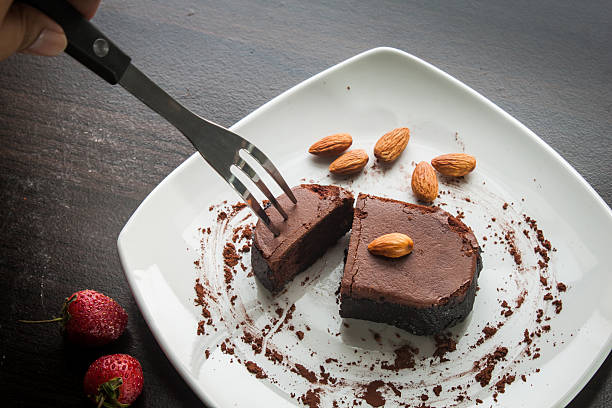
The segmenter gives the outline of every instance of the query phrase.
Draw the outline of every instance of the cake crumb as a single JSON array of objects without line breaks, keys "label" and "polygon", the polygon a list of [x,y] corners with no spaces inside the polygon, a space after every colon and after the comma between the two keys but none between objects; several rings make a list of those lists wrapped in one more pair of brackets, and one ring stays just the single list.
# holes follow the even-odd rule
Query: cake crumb
[{"label": "cake crumb", "polygon": [[441,363],[450,360],[444,357],[447,353],[455,351],[457,342],[448,334],[439,334],[434,336],[434,339],[436,344],[436,348],[433,354],[433,357],[438,357]]}]

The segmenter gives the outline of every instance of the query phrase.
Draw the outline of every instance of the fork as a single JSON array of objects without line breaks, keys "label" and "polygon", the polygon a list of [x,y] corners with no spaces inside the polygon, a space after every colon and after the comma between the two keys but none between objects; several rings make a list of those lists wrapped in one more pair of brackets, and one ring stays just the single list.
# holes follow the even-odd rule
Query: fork
[{"label": "fork", "polygon": [[287,214],[255,170],[239,155],[242,150],[264,169],[295,205],[297,199],[271,160],[257,147],[240,136],[219,125],[200,117],[183,106],[168,94],[131,63],[131,58],[121,50],[65,0],[20,0],[38,9],[54,20],[64,29],[68,42],[66,52],[112,85],[118,84],[164,118],[188,138],[194,147],[215,171],[233,188],[274,235],[278,236],[279,232],[255,197],[232,171],[232,166],[243,173],[263,194],[282,216],[284,220],[288,219]]}]

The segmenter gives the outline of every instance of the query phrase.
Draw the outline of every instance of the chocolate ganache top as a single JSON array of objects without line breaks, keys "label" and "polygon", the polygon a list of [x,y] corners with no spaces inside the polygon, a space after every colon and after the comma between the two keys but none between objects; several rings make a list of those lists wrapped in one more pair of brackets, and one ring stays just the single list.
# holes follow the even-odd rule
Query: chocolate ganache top
[{"label": "chocolate ganache top", "polygon": [[[389,199],[359,194],[356,206],[351,239],[341,289],[342,296],[378,300],[419,307],[429,307],[463,299],[475,275],[480,249],[473,232],[464,223],[438,207],[427,207]],[[396,259],[374,256],[368,252],[367,245],[378,236],[398,231],[409,236],[414,240],[414,248],[411,254]]]}]

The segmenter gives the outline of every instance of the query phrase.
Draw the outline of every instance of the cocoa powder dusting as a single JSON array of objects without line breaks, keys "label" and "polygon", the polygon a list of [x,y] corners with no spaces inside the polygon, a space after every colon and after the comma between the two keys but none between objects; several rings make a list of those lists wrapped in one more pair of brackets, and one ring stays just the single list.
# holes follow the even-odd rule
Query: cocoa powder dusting
[{"label": "cocoa powder dusting", "polygon": [[267,375],[262,368],[258,366],[255,362],[251,361],[246,361],[245,365],[247,369],[250,373],[255,374],[256,378],[261,379],[267,378]]},{"label": "cocoa powder dusting", "polygon": [[401,397],[401,393],[400,391],[393,383],[389,382],[387,384],[389,387],[397,397]]},{"label": "cocoa powder dusting", "polygon": [[241,239],[244,239],[251,240],[253,233],[252,227],[251,225],[247,225],[243,228],[242,232]]},{"label": "cocoa powder dusting", "polygon": [[331,382],[330,379],[330,373],[327,373],[325,370],[324,366],[321,365],[319,368],[320,368],[320,378],[319,383],[323,384],[327,384],[330,382],[335,383],[335,379],[331,379]]},{"label": "cocoa powder dusting", "polygon": [[516,308],[520,308],[524,302],[525,300],[525,298],[528,293],[525,289],[519,296],[516,300]]},{"label": "cocoa powder dusting", "polygon": [[551,303],[555,306],[555,313],[558,314],[561,312],[562,308],[562,301],[560,300],[555,300]]},{"label": "cocoa powder dusting", "polygon": [[263,346],[263,338],[261,337],[255,337],[251,345],[252,348],[255,353],[255,354],[259,354],[262,352]]},{"label": "cocoa powder dusting", "polygon": [[300,399],[302,403],[310,408],[319,408],[320,404],[320,398],[319,393],[323,390],[320,388],[315,388],[317,389],[312,389],[308,390],[305,394],[300,397]]},{"label": "cocoa powder dusting", "polygon": [[230,344],[230,339],[226,339],[225,342],[222,343],[220,347],[222,352],[223,352],[226,354],[232,355],[235,353],[235,349],[227,344]]},{"label": "cocoa powder dusting", "polygon": [[247,206],[245,203],[241,202],[240,202],[231,206],[232,208],[232,212],[231,210],[230,216],[234,216],[241,210]]},{"label": "cocoa powder dusting", "polygon": [[366,385],[366,390],[362,398],[372,407],[379,407],[384,406],[386,401],[382,394],[378,389],[382,387],[385,383],[380,380],[375,380]]},{"label": "cocoa powder dusting", "polygon": [[508,251],[509,253],[513,258],[517,266],[522,264],[522,257],[520,253],[516,244],[514,231],[507,231],[504,236],[505,239],[508,246]]},{"label": "cocoa powder dusting", "polygon": [[495,387],[499,393],[504,393],[505,391],[505,387],[506,385],[510,385],[515,380],[515,376],[506,374],[495,384]]},{"label": "cocoa powder dusting", "polygon": [[268,359],[274,363],[282,363],[283,359],[283,355],[277,351],[272,349],[268,347],[266,350],[265,355]]},{"label": "cocoa powder dusting", "polygon": [[230,267],[233,267],[237,265],[241,259],[241,257],[237,254],[236,249],[234,244],[230,242],[228,242],[225,246],[222,253],[224,260],[225,264]]},{"label": "cocoa powder dusting", "polygon": [[490,383],[492,372],[496,365],[490,364],[486,366],[481,370],[481,371],[476,374],[475,379],[478,383],[479,382],[482,387],[484,387]]},{"label": "cocoa powder dusting", "polygon": [[306,379],[311,383],[316,383],[317,381],[317,377],[315,373],[309,370],[305,367],[302,365],[296,362],[295,366],[295,370],[291,370],[297,373]]},{"label": "cocoa powder dusting", "polygon": [[537,323],[541,323],[543,315],[544,314],[543,309],[538,309],[536,313],[536,321]]},{"label": "cocoa powder dusting", "polygon": [[381,368],[385,370],[399,371],[399,370],[407,368],[415,368],[415,354],[418,354],[419,350],[416,348],[409,345],[405,345],[395,350],[396,357],[394,363],[391,365],[383,361],[381,364]]},{"label": "cocoa powder dusting", "polygon": [[205,298],[206,294],[204,287],[200,282],[199,278],[198,278],[194,287],[196,294],[196,298],[194,302],[196,306],[200,306],[202,309],[202,316],[208,319],[212,316],[208,308],[208,303]]},{"label": "cocoa powder dusting", "polygon": [[227,267],[225,267],[224,270],[224,279],[226,284],[229,285],[233,279],[233,275],[231,269],[230,269]]},{"label": "cocoa powder dusting", "polygon": [[524,339],[521,341],[529,345],[530,344],[532,343],[532,340],[529,334],[529,333],[528,329],[525,329],[524,332]]},{"label": "cocoa powder dusting", "polygon": [[[488,385],[491,379],[492,373],[497,363],[503,359],[504,359],[508,352],[508,349],[505,347],[497,347],[495,351],[486,355],[483,359],[484,368],[476,374],[475,378],[477,382],[479,382],[482,387]],[[481,363],[477,360],[474,364],[475,368],[481,368]]]},{"label": "cocoa powder dusting", "polygon": [[[533,236],[527,228],[522,231],[526,238],[536,237],[539,245],[534,246],[534,252],[539,255],[538,264],[540,270],[535,276],[546,289],[544,300],[551,301],[557,314],[562,311],[562,303],[557,294],[568,290],[563,282],[554,283],[554,274],[549,276],[548,265],[550,258],[549,251],[555,251],[533,219],[524,216]],[[222,252],[224,263],[224,276],[227,290],[234,290],[229,286],[238,270],[234,267],[240,263],[247,276],[254,276],[241,262],[243,254],[249,253],[252,246],[253,230],[254,224],[234,228],[230,236],[231,240],[225,244]],[[475,380],[483,387],[493,383],[491,389],[497,393],[504,393],[507,386],[515,381],[515,376],[508,373],[500,373],[493,376],[496,367],[506,368],[500,361],[505,360],[509,350],[505,347],[497,347],[494,351],[484,356],[478,361],[474,362]],[[332,378],[323,365],[319,366],[320,374],[311,371],[302,365],[291,362],[287,356],[273,348],[268,344],[264,356],[273,363],[287,367],[294,373],[319,386],[333,387],[341,384],[346,385],[343,378]],[[363,385],[365,392],[357,398],[365,400],[367,405],[377,407],[385,405],[384,386],[388,386],[387,393],[393,392],[396,397],[400,398],[404,384],[396,386],[392,383],[377,380]],[[413,369],[417,366],[416,356],[420,350],[409,345],[403,345],[395,350],[395,361],[380,361],[380,369],[397,371],[403,369]],[[211,313],[208,309],[207,299],[212,299],[213,305],[217,300],[206,286],[206,289],[197,278],[194,288],[196,293],[195,304],[202,307],[202,314],[205,319],[198,322],[197,335],[206,335],[206,325],[212,325]],[[435,348],[431,365],[437,358],[441,362],[450,361],[445,355],[457,350],[457,341],[448,333],[434,336]],[[522,265],[523,261],[516,242],[515,231],[510,230],[490,237],[506,247],[516,265]],[[296,330],[290,322],[296,305],[291,305],[286,312],[280,308],[276,310],[278,319],[274,318],[271,323],[273,327],[281,320],[276,332],[282,329],[294,332],[300,341],[304,339],[304,331]],[[550,329],[550,325],[542,325],[532,333],[525,330],[523,342],[527,344],[525,353],[533,359],[540,357],[539,348],[532,342]],[[250,344],[256,355],[263,352],[263,338],[271,333],[272,328],[267,325],[261,336],[244,330],[244,335],[240,339],[246,344]],[[301,403],[311,408],[320,406],[322,388],[313,388],[298,398]],[[246,206],[243,202],[224,209],[217,214],[217,221],[222,222],[229,227],[234,216]],[[410,406],[427,407],[424,402],[429,400],[428,392],[439,398],[443,390],[439,383],[431,388],[421,390],[423,394],[417,397],[419,406],[416,401]],[[474,348],[495,335],[503,323],[491,322],[482,329],[483,334],[476,344],[469,348]],[[502,302],[501,316],[509,317],[514,312],[508,302],[516,302],[516,308],[521,308],[528,292],[524,291],[518,298]],[[253,361],[243,362],[248,371],[261,379],[268,377],[267,373]],[[235,356],[235,346],[228,338],[220,344],[221,352]],[[448,397],[458,402],[471,399],[464,390],[458,395]],[[536,311],[536,322],[541,323],[545,315],[541,308]],[[336,363],[340,367],[344,366],[336,358],[325,358],[325,363]],[[240,301],[236,295],[230,297],[230,303],[235,307]],[[360,210],[355,210],[357,217],[367,218],[367,213]],[[380,334],[370,331],[380,345],[383,339]],[[203,264],[199,259],[193,262],[197,268],[202,268]],[[461,386],[448,388],[448,392],[462,390]],[[456,220],[464,217],[464,213],[458,210]],[[201,228],[197,231],[210,233],[210,229]],[[332,401],[335,407],[339,403],[351,401]],[[352,365],[359,365],[361,361],[346,363]],[[502,207],[505,211],[510,204],[504,203]],[[246,322],[238,322],[236,330]],[[373,372],[376,368],[376,364],[368,368]],[[526,383],[526,375],[520,375],[521,379]],[[363,402],[353,401],[353,407]],[[483,400],[475,399],[476,404],[481,404]],[[209,350],[205,350],[206,359],[210,354]],[[519,272],[529,270],[518,267]],[[555,296],[550,292],[556,287]],[[222,296],[222,292],[217,291],[217,296]],[[202,249],[205,242],[201,240]],[[543,320],[550,320],[549,316]]]},{"label": "cocoa powder dusting", "polygon": [[484,333],[485,337],[485,339],[487,339],[491,337],[497,332],[497,328],[489,326],[487,326],[481,331]]},{"label": "cocoa powder dusting", "polygon": [[244,336],[241,337],[244,342],[249,344],[253,342],[253,336],[250,332],[244,331]]}]

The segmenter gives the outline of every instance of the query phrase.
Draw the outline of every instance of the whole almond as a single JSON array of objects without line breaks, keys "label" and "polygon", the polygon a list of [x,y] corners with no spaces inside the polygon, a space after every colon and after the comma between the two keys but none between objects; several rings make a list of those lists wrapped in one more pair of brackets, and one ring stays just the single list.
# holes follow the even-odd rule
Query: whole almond
[{"label": "whole almond", "polygon": [[380,160],[386,162],[391,162],[397,159],[406,147],[410,137],[409,129],[404,127],[405,128],[397,128],[383,135],[377,142],[374,148],[374,155]]},{"label": "whole almond", "polygon": [[352,143],[352,138],[350,134],[346,133],[339,133],[327,136],[314,143],[309,149],[309,153],[316,155],[323,156],[327,156],[338,155],[350,147]]},{"label": "whole almond", "polygon": [[418,199],[427,202],[433,202],[437,196],[438,192],[438,183],[435,171],[430,164],[422,160],[413,171],[411,184],[413,193],[417,196]]},{"label": "whole almond", "polygon": [[431,160],[431,164],[437,171],[446,176],[451,176],[456,177],[463,176],[473,171],[476,165],[476,160],[473,156],[463,153],[452,153],[450,154],[445,154],[437,157]]},{"label": "whole almond", "polygon": [[414,244],[412,239],[407,235],[400,233],[389,233],[381,236],[375,239],[368,245],[368,249],[372,254],[392,258],[396,258],[404,256],[412,252]]},{"label": "whole almond", "polygon": [[329,167],[329,171],[334,174],[343,175],[353,174],[359,172],[368,162],[369,158],[365,150],[357,149],[345,153],[332,162]]}]

